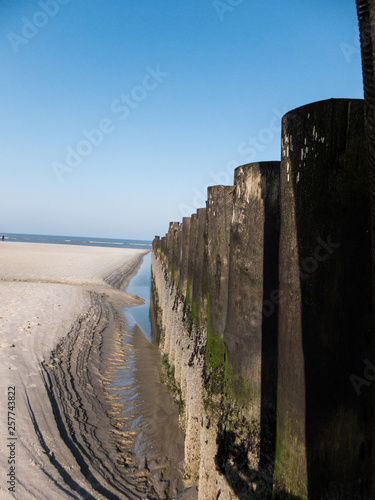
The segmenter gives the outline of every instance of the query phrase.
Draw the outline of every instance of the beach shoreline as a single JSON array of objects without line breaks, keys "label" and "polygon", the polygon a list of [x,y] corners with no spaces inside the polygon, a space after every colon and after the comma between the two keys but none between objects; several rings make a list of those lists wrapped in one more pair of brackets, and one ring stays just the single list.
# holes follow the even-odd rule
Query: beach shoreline
[{"label": "beach shoreline", "polygon": [[[0,489],[2,497],[22,498],[152,498],[153,492],[144,473],[129,474],[132,465],[126,452],[116,449],[116,431],[111,422],[111,400],[104,388],[110,382],[113,365],[113,355],[125,322],[120,308],[143,303],[141,299],[122,290],[136,272],[146,251],[140,250],[8,242],[0,248],[0,291],[1,297],[0,328],[1,404],[6,405],[10,400],[10,417],[15,419],[14,435],[10,435],[10,420],[4,415],[0,425],[0,466],[2,479]],[[14,387],[15,396],[10,395],[10,389]]]}]

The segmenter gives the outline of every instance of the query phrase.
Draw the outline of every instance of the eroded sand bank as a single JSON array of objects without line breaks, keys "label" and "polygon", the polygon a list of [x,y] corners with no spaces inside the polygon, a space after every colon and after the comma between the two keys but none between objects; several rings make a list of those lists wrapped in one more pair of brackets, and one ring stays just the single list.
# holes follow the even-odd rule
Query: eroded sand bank
[{"label": "eroded sand bank", "polygon": [[[14,476],[14,490],[10,495],[17,499],[102,498],[149,498],[153,496],[145,474],[127,474],[126,454],[115,447],[116,433],[111,431],[110,408],[104,396],[106,387],[98,373],[107,374],[124,320],[118,308],[139,303],[140,299],[120,291],[137,269],[145,252],[138,250],[6,242],[0,246],[0,404],[3,409],[0,420],[0,498],[6,498]],[[12,425],[15,417],[15,435],[11,435]],[[9,423],[7,409],[9,395],[10,404]],[[12,404],[15,387],[15,411]]]}]

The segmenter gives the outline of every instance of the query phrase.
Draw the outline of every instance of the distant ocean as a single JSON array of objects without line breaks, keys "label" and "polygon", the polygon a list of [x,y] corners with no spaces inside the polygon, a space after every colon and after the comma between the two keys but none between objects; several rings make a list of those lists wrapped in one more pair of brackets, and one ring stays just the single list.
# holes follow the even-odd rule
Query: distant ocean
[{"label": "distant ocean", "polygon": [[[62,244],[73,245],[94,246],[122,248],[145,249],[151,249],[152,245],[152,241],[124,239],[99,238],[89,237],[64,236],[42,235],[20,234],[8,233],[4,233],[5,241],[20,242],[39,243]],[[0,232],[0,237],[3,235]]]}]

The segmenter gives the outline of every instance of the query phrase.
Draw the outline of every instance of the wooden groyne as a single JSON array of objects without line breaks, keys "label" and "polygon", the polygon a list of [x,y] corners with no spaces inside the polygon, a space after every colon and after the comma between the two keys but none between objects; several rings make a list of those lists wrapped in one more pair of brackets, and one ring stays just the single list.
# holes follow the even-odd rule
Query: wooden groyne
[{"label": "wooden groyne", "polygon": [[214,186],[208,189],[206,207],[179,223],[172,222],[165,237],[154,239],[152,262],[153,304],[166,377],[180,409],[180,420],[185,432],[185,477],[198,482],[200,499],[233,498],[273,498],[332,500],[369,498],[372,471],[375,367],[371,273],[370,210],[366,156],[363,101],[356,99],[331,99],[310,104],[289,112],[283,117],[281,162],[263,162],[244,165],[235,169],[233,186]]}]

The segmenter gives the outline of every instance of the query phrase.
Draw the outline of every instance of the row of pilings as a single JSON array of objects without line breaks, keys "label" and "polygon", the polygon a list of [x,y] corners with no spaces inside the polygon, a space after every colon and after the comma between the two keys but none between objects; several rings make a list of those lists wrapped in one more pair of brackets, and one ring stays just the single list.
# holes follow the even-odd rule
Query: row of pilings
[{"label": "row of pilings", "polygon": [[362,100],[332,99],[307,105],[289,112],[283,117],[281,162],[264,162],[242,165],[235,170],[233,186],[215,186],[208,188],[206,207],[179,223],[171,223],[167,235],[153,241],[153,300],[166,373],[180,407],[181,421],[185,431],[185,474],[199,481],[199,498],[276,498],[330,500],[369,499],[374,468],[373,453],[375,364],[371,272],[370,215],[364,124],[364,105]]}]

